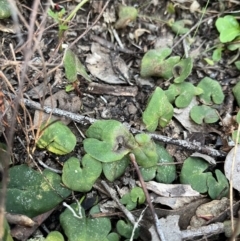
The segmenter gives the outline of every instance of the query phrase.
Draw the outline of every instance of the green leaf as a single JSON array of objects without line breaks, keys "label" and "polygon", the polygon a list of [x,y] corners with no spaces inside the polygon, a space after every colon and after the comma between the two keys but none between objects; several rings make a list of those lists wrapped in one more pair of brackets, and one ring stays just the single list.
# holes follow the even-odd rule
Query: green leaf
[{"label": "green leaf", "polygon": [[111,233],[107,236],[108,241],[119,241],[120,238],[118,234],[113,232]]},{"label": "green leaf", "polygon": [[75,191],[84,192],[90,191],[93,185],[102,172],[102,167],[101,163],[93,158],[89,155],[85,154],[81,161],[81,163],[78,158],[73,157],[69,158],[64,164],[63,169],[62,180],[65,185],[70,189]]},{"label": "green leaf", "polygon": [[[167,91],[165,91],[165,92],[168,97],[168,99],[173,100],[173,95],[175,95],[174,97],[175,101],[175,105],[179,108],[183,108],[187,107],[190,103],[193,97],[202,93],[202,91],[201,89],[196,87],[191,83],[187,82],[185,82],[178,84],[171,84]],[[175,99],[176,95],[178,97]]]},{"label": "green leaf", "polygon": [[71,84],[65,86],[65,90],[66,92],[70,92],[70,91],[74,90],[74,86]]},{"label": "green leaf", "polygon": [[45,240],[46,241],[64,241],[64,237],[63,236],[60,232],[56,231],[53,231],[49,233]]},{"label": "green leaf", "polygon": [[172,31],[177,34],[180,35],[182,35],[190,31],[190,29],[185,27],[186,23],[186,20],[182,19],[184,20],[181,20],[174,22],[171,26]]},{"label": "green leaf", "polygon": [[183,184],[190,184],[193,189],[201,193],[205,193],[208,191],[207,180],[211,175],[212,177],[212,173],[208,172],[206,172],[206,170],[209,166],[209,164],[202,159],[201,158],[193,157],[189,157],[184,161],[181,172],[180,177],[180,182]]},{"label": "green leaf", "polygon": [[[65,234],[69,238],[66,240],[73,241],[101,241],[99,240],[107,241],[107,236],[109,233],[111,229],[111,223],[109,219],[110,218],[86,218],[84,210],[81,206],[79,211],[78,206],[77,204],[72,204],[71,206],[75,211],[77,213],[82,213],[83,217],[81,218],[74,217],[72,212],[70,210],[66,209],[60,216],[60,222]],[[98,211],[99,213],[99,209],[98,207]]]},{"label": "green leaf", "polygon": [[119,18],[117,22],[115,24],[115,28],[118,29],[126,27],[129,23],[135,21],[137,17],[138,13],[137,9],[134,7],[127,6],[121,5],[120,4],[118,14]]},{"label": "green leaf", "polygon": [[75,136],[68,127],[58,120],[57,122],[52,123],[48,123],[48,125],[44,125],[40,128],[43,130],[43,133],[37,142],[37,146],[40,148],[45,148],[49,151],[56,154],[60,155],[64,155],[69,153],[75,148],[76,142],[76,138]]},{"label": "green leaf", "polygon": [[220,34],[220,41],[223,43],[229,42],[233,40],[238,36],[240,35],[240,31],[239,24],[235,17],[231,15],[227,15],[222,18],[221,17],[217,19],[216,24],[215,22],[216,27]]},{"label": "green leaf", "polygon": [[154,141],[152,141],[150,136],[146,134],[142,133],[143,134],[137,134],[135,137],[136,140],[139,146],[133,149],[132,151],[134,154],[136,158],[137,164],[143,167],[149,167],[156,166],[158,158],[158,155],[156,149],[156,145]]},{"label": "green leaf", "polygon": [[233,87],[232,92],[233,90],[233,94],[237,102],[239,107],[240,107],[240,81]]},{"label": "green leaf", "polygon": [[218,112],[214,109],[208,106],[203,105],[201,106],[195,106],[191,109],[190,114],[191,119],[196,123],[200,125],[201,123],[202,125],[203,121],[206,123],[214,123],[218,121],[219,120],[219,116]]},{"label": "green leaf", "polygon": [[200,99],[206,104],[211,105],[213,101],[216,104],[220,104],[222,103],[224,99],[224,95],[220,84],[215,80],[212,79],[208,77],[204,77],[199,83],[197,87],[201,88],[203,91],[204,92],[200,95]]},{"label": "green leaf", "polygon": [[240,70],[240,61],[235,61],[234,63],[237,69]]},{"label": "green leaf", "polygon": [[212,59],[214,62],[217,62],[221,60],[222,56],[222,52],[223,48],[222,47],[218,47],[220,48],[216,48],[213,52]]},{"label": "green leaf", "polygon": [[131,199],[132,201],[137,203],[139,204],[143,204],[145,201],[146,200],[144,192],[143,192],[142,188],[138,187],[134,187],[131,191],[130,193]]},{"label": "green leaf", "polygon": [[8,1],[6,0],[0,0],[0,19],[5,19],[10,17],[11,15],[11,8]]},{"label": "green leaf", "polygon": [[231,51],[234,51],[240,48],[240,37],[236,37],[238,38],[234,39],[234,42],[232,42],[227,45],[227,49]]},{"label": "green leaf", "polygon": [[175,65],[174,64],[173,70],[173,74],[175,78],[174,81],[174,83],[182,83],[191,73],[193,65],[193,61],[192,58],[188,57],[190,58],[183,59]]},{"label": "green leaf", "polygon": [[108,180],[112,182],[119,177],[124,174],[124,173],[126,169],[129,164],[129,158],[126,156],[124,156],[121,160],[115,161],[114,162],[102,163],[103,167],[103,172],[105,176]]},{"label": "green leaf", "polygon": [[71,83],[76,81],[77,79],[77,74],[79,74],[83,77],[90,82],[91,82],[91,79],[87,73],[84,66],[82,64],[76,55],[69,49],[67,49],[64,55],[63,62],[65,70],[66,76],[66,77]]},{"label": "green leaf", "polygon": [[226,177],[225,176],[221,171],[217,169],[215,172],[216,176],[216,180],[213,176],[209,176],[207,180],[208,192],[209,196],[213,199],[220,199],[223,197],[227,197],[229,192],[229,184]]},{"label": "green leaf", "polygon": [[111,162],[116,161],[121,159],[133,148],[137,145],[137,144],[133,136],[124,125],[117,121],[113,120],[105,120],[101,121],[97,121],[90,126],[86,133],[88,138],[84,140],[84,148],[86,152],[96,159],[102,162]]},{"label": "green leaf", "polygon": [[143,188],[138,187],[134,187],[130,192],[125,194],[120,200],[121,203],[126,205],[126,208],[129,210],[133,210],[137,205],[138,204],[143,204],[145,201],[145,195],[142,189]]},{"label": "green leaf", "polygon": [[164,92],[161,88],[157,87],[150,98],[147,106],[144,112],[143,113],[143,121],[148,131],[155,131],[158,126],[164,127],[168,124],[171,119],[173,115],[173,107],[168,100],[168,99]]},{"label": "green leaf", "polygon": [[121,203],[127,206],[125,207],[130,211],[136,208],[137,204],[137,202],[134,202],[131,198],[131,197],[130,193],[126,193],[120,200]]},{"label": "green leaf", "polygon": [[[238,132],[239,131],[235,130],[232,132],[232,138],[235,143],[237,142],[237,138]],[[240,144],[240,137],[239,135],[238,143]]]},{"label": "green leaf", "polygon": [[[176,165],[174,165],[174,160],[172,157],[163,146],[157,145],[157,153],[159,158],[158,160],[158,164],[162,164],[164,165],[158,165],[157,168],[157,173],[156,178],[157,182],[162,183],[170,184],[171,183],[175,180],[176,176]],[[166,163],[171,163],[169,164],[165,164]]]},{"label": "green leaf", "polygon": [[237,123],[240,124],[240,111],[238,111],[236,118]]},{"label": "green leaf", "polygon": [[[116,229],[117,227],[117,232],[122,236],[126,238],[130,238],[133,230],[133,228],[132,224],[128,222],[127,224],[124,220],[120,220],[117,222]],[[138,227],[135,231],[133,238],[136,239],[138,238],[139,234],[139,229]]]},{"label": "green leaf", "polygon": [[9,225],[6,219],[7,218],[4,218],[3,229],[3,239],[1,240],[6,241],[13,241],[13,238],[12,238]]},{"label": "green leaf", "polygon": [[154,49],[147,51],[147,52],[143,57],[141,63],[141,76],[144,77],[155,76],[159,77],[163,77],[164,79],[168,79],[172,77],[173,75],[172,70],[174,65],[175,65],[179,62],[180,58],[179,56],[174,56],[169,58],[165,60],[171,53],[171,49],[169,48],[164,48],[162,49]]},{"label": "green leaf", "polygon": [[6,208],[7,212],[12,213],[22,214],[26,215],[30,217],[34,217],[40,214],[47,212],[55,207],[72,192],[68,189],[64,188],[61,183],[61,179],[59,175],[50,171],[45,169],[42,174],[32,169],[26,165],[18,165],[10,168],[9,173],[10,180],[8,184],[8,187],[6,195],[7,200],[6,203]]}]

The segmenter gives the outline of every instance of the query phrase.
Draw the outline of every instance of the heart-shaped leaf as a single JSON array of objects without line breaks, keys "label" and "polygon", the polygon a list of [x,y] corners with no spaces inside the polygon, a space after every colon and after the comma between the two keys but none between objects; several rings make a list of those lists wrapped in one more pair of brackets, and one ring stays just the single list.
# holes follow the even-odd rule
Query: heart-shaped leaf
[{"label": "heart-shaped leaf", "polygon": [[219,120],[219,116],[216,110],[208,106],[203,105],[201,106],[195,106],[191,109],[190,114],[190,116],[195,123],[199,124],[199,125],[203,123],[203,120],[206,123],[214,123],[218,121]]},{"label": "heart-shaped leaf", "polygon": [[206,104],[210,105],[213,103],[217,104],[221,104],[222,103],[224,99],[224,95],[220,84],[215,80],[212,79],[208,77],[206,77],[202,79],[197,86],[203,90],[203,92],[200,96],[200,99]]},{"label": "heart-shaped leaf", "polygon": [[82,64],[76,55],[69,49],[67,49],[64,55],[63,62],[65,70],[66,76],[66,77],[71,83],[76,81],[77,80],[77,76],[78,74],[80,75],[90,82],[91,82],[91,79],[87,73],[84,66]]},{"label": "heart-shaped leaf", "polygon": [[184,108],[188,106],[192,100],[195,95],[199,95],[202,93],[202,89],[195,87],[192,83],[186,82],[182,82],[184,83],[176,84],[172,84],[165,92],[169,100],[169,101],[173,101],[174,98],[175,100],[175,105],[179,108]]},{"label": "heart-shaped leaf", "polygon": [[45,241],[64,241],[64,237],[63,236],[60,232],[56,231],[53,231],[49,233],[46,238]]},{"label": "heart-shaped leaf", "polygon": [[145,124],[148,131],[155,131],[158,125],[162,127],[164,127],[168,124],[171,119],[173,115],[173,107],[168,100],[168,99],[164,92],[161,88],[157,87],[150,98],[147,106],[144,112],[143,113],[143,121]]},{"label": "heart-shaped leaf", "polygon": [[97,179],[100,175],[102,171],[102,164],[98,161],[93,158],[88,154],[85,154],[81,161],[81,163],[78,158],[73,157],[69,158],[64,164],[63,169],[62,180],[64,184],[72,190],[82,192],[86,192],[90,190]]},{"label": "heart-shaped leaf", "polygon": [[138,187],[134,187],[130,192],[125,194],[120,200],[121,203],[126,205],[126,208],[129,210],[133,210],[137,205],[138,204],[143,204],[145,201],[145,195],[142,189],[143,188]]},{"label": "heart-shaped leaf", "polygon": [[190,184],[193,189],[201,193],[204,193],[208,191],[208,188],[207,181],[210,176],[212,176],[212,173],[208,172],[206,172],[206,170],[209,166],[209,164],[202,159],[201,158],[193,157],[189,157],[184,161],[181,172],[180,177],[180,182],[183,184]]},{"label": "heart-shaped leaf", "polygon": [[[101,241],[99,240],[107,241],[107,238],[106,238],[109,233],[111,229],[111,223],[109,219],[107,218],[87,218],[85,215],[84,209],[76,204],[72,204],[71,206],[76,213],[80,213],[82,214],[82,218],[78,218],[73,216],[73,213],[68,209],[65,210],[60,216],[60,222],[65,234],[68,238],[69,241],[90,241],[88,240],[95,241]],[[99,213],[99,208],[94,208],[94,212]]]},{"label": "heart-shaped leaf", "polygon": [[97,121],[90,126],[86,133],[89,138],[84,140],[84,148],[86,152],[96,159],[102,162],[111,162],[116,161],[121,159],[133,148],[134,148],[137,144],[133,136],[124,125],[117,121],[113,120],[105,120],[101,121]]},{"label": "heart-shaped leaf", "polygon": [[115,161],[114,162],[102,163],[103,167],[103,172],[105,176],[108,180],[112,182],[119,177],[125,172],[125,170],[129,164],[129,160],[128,156],[124,156],[121,160]]},{"label": "heart-shaped leaf", "polygon": [[119,8],[118,14],[119,18],[115,25],[115,28],[118,29],[126,27],[130,22],[135,21],[136,17],[137,19],[138,12],[136,8],[128,6],[120,5]]},{"label": "heart-shaped leaf", "polygon": [[76,144],[76,138],[75,136],[68,127],[58,120],[57,122],[51,123],[47,125],[47,128],[45,124],[42,127],[43,133],[40,138],[37,142],[37,146],[40,148],[45,148],[49,151],[56,154],[60,155],[64,155],[70,153],[74,148]]},{"label": "heart-shaped leaf", "polygon": [[136,140],[139,146],[133,149],[132,151],[134,154],[136,158],[137,164],[143,167],[149,167],[156,166],[158,158],[157,149],[156,151],[156,146],[155,142],[152,141],[150,136],[146,134],[142,133],[143,134],[137,134],[135,137]]},{"label": "heart-shaped leaf", "polygon": [[59,175],[46,169],[44,170],[42,174],[32,169],[26,165],[18,165],[10,168],[9,173],[10,180],[8,184],[8,188],[6,194],[7,201],[6,204],[6,210],[11,213],[23,214],[30,217],[34,217],[38,215],[46,212],[57,206],[63,199],[70,195],[71,191],[68,189],[63,187],[61,183],[61,179]]},{"label": "heart-shaped leaf", "polygon": [[233,90],[233,94],[237,102],[239,107],[240,107],[240,81],[234,86],[232,92]]},{"label": "heart-shaped leaf", "polygon": [[[117,232],[122,236],[126,238],[131,238],[132,233],[133,229],[133,227],[131,223],[127,223],[123,220],[119,220],[117,223],[116,228],[117,228]],[[138,227],[135,231],[133,238],[136,239],[138,238],[139,234],[139,229]]]},{"label": "heart-shaped leaf", "polygon": [[231,15],[227,15],[222,18],[220,16],[215,23],[216,27],[220,34],[220,41],[223,43],[229,42],[233,40],[238,36],[240,35],[240,29],[239,24],[235,17]]},{"label": "heart-shaped leaf", "polygon": [[188,57],[190,58],[183,59],[178,63],[175,66],[174,64],[173,72],[174,78],[175,76],[174,83],[182,83],[191,73],[193,65],[193,61],[192,58]]},{"label": "heart-shaped leaf", "polygon": [[172,70],[174,65],[178,63],[180,59],[180,57],[178,56],[174,56],[169,58],[165,60],[171,53],[171,49],[169,48],[165,48],[161,49],[156,49],[150,50],[146,53],[142,59],[141,64],[141,76],[144,77],[154,76],[163,77],[164,79],[168,79],[172,77],[173,75]]},{"label": "heart-shaped leaf", "polygon": [[220,199],[223,197],[227,197],[227,196],[229,192],[229,184],[226,177],[224,175],[221,171],[217,169],[215,172],[216,176],[216,180],[213,176],[209,176],[207,180],[208,192],[209,196],[213,199]]},{"label": "heart-shaped leaf", "polygon": [[157,145],[158,162],[158,164],[156,172],[157,172],[156,177],[157,182],[162,183],[170,184],[171,183],[175,180],[176,176],[176,165],[174,165],[174,160],[172,157],[163,146],[159,145]]},{"label": "heart-shaped leaf", "polygon": [[164,183],[169,184],[173,182],[175,180],[176,176],[176,166],[173,164],[174,162],[173,158],[172,158],[164,147],[160,145],[156,145],[156,150],[158,155],[158,159],[157,166],[155,166],[148,168],[141,168],[140,170],[143,177],[144,181],[149,181],[156,177],[156,180],[160,183]]}]

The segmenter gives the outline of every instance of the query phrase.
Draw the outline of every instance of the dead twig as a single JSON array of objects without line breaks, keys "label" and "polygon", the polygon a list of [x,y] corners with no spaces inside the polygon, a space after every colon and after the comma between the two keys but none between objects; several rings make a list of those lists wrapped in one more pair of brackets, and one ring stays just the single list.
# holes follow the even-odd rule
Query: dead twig
[{"label": "dead twig", "polygon": [[157,233],[161,241],[165,241],[166,240],[165,237],[163,230],[161,229],[158,217],[155,211],[152,203],[147,189],[144,181],[140,172],[138,165],[136,161],[135,156],[133,153],[130,153],[130,159],[134,167],[135,168],[140,182],[146,198],[148,204],[152,215],[153,217],[154,222]]},{"label": "dead twig", "polygon": [[[222,151],[216,150],[206,146],[201,146],[194,143],[183,140],[180,140],[169,137],[154,133],[150,133],[146,132],[145,133],[149,135],[155,140],[162,142],[166,144],[171,144],[176,145],[188,150],[195,151],[206,154],[211,156],[220,157],[225,157],[226,153]],[[92,124],[96,121],[98,121],[96,119],[66,111],[57,108],[53,108],[46,106],[42,106],[38,103],[30,100],[28,99],[22,98],[22,103],[31,108],[43,111],[46,113],[63,117],[66,117],[74,121],[83,125],[88,125]],[[139,133],[144,133],[144,132],[136,129],[127,124],[124,125],[134,134]],[[16,96],[6,91],[3,91],[4,93],[12,98],[16,98],[14,97]]]}]

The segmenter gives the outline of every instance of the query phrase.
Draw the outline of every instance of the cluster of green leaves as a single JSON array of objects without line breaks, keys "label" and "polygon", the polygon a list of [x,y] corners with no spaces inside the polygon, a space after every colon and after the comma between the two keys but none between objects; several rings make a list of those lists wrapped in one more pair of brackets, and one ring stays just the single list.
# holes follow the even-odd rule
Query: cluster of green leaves
[{"label": "cluster of green leaves", "polygon": [[[221,43],[214,51],[212,57],[213,61],[217,62],[218,61],[222,58],[222,50],[227,49],[231,51],[234,51],[240,48],[240,42],[239,44],[240,36],[240,26],[235,16],[231,15],[227,15],[223,17],[219,17],[216,21],[215,25],[220,35],[219,34],[219,39]],[[240,69],[240,61],[235,61],[235,64],[238,69]]]},{"label": "cluster of green leaves", "polygon": [[227,196],[229,192],[229,185],[227,179],[223,173],[220,170],[216,169],[215,172],[216,179],[211,172],[207,172],[208,167],[209,169],[209,164],[202,159],[203,158],[193,157],[188,157],[184,162],[182,169],[181,168],[180,180],[182,184],[190,184],[194,190],[195,190],[201,193],[204,193],[208,192],[209,196],[213,199],[220,199],[223,197],[227,197]]},{"label": "cluster of green leaves", "polygon": [[216,110],[210,107],[209,105],[222,103],[225,98],[220,85],[216,80],[206,77],[201,80],[197,86],[195,86],[189,82],[185,82],[186,78],[190,75],[193,64],[192,58],[181,59],[177,56],[166,58],[171,54],[171,50],[168,48],[163,49],[149,50],[143,57],[141,65],[141,74],[143,77],[152,76],[157,76],[165,79],[174,78],[173,82],[167,90],[163,91],[161,88],[157,87],[150,98],[143,114],[143,122],[145,123],[147,131],[155,131],[158,126],[164,127],[171,121],[173,114],[173,108],[172,104],[174,103],[177,108],[184,108],[188,106],[192,100],[194,96],[198,96],[203,104],[199,106],[194,106],[191,111],[190,116],[193,121],[198,124],[207,123],[213,123],[219,120],[219,116]]}]

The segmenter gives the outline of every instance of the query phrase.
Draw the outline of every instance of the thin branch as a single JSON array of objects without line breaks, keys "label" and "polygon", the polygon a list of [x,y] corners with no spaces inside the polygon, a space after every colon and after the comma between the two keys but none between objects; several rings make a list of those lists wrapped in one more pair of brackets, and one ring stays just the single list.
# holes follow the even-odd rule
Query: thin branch
[{"label": "thin branch", "polygon": [[156,229],[158,235],[161,241],[165,241],[166,239],[163,230],[161,229],[158,217],[155,211],[152,203],[147,189],[144,181],[140,172],[138,165],[136,161],[135,156],[133,153],[130,153],[130,158],[133,165],[136,170],[138,177],[142,187],[148,204],[152,215],[154,220],[154,222]]},{"label": "thin branch", "polygon": [[[216,150],[206,146],[201,146],[194,143],[183,140],[180,140],[169,137],[154,133],[144,132],[152,137],[154,140],[162,142],[166,144],[171,144],[176,145],[188,150],[195,151],[212,156],[219,157],[225,157],[226,153],[222,151]],[[22,98],[22,103],[31,108],[43,111],[46,113],[63,117],[67,117],[71,120],[86,126],[92,124],[97,121],[96,119],[66,111],[57,108],[53,108],[46,106],[40,107],[42,106],[38,103],[25,98]],[[134,128],[131,128],[130,125],[126,124],[124,125],[134,134],[139,133],[143,133],[143,132]],[[3,91],[4,93],[12,98],[16,98],[14,97],[16,96],[6,91]]]}]

